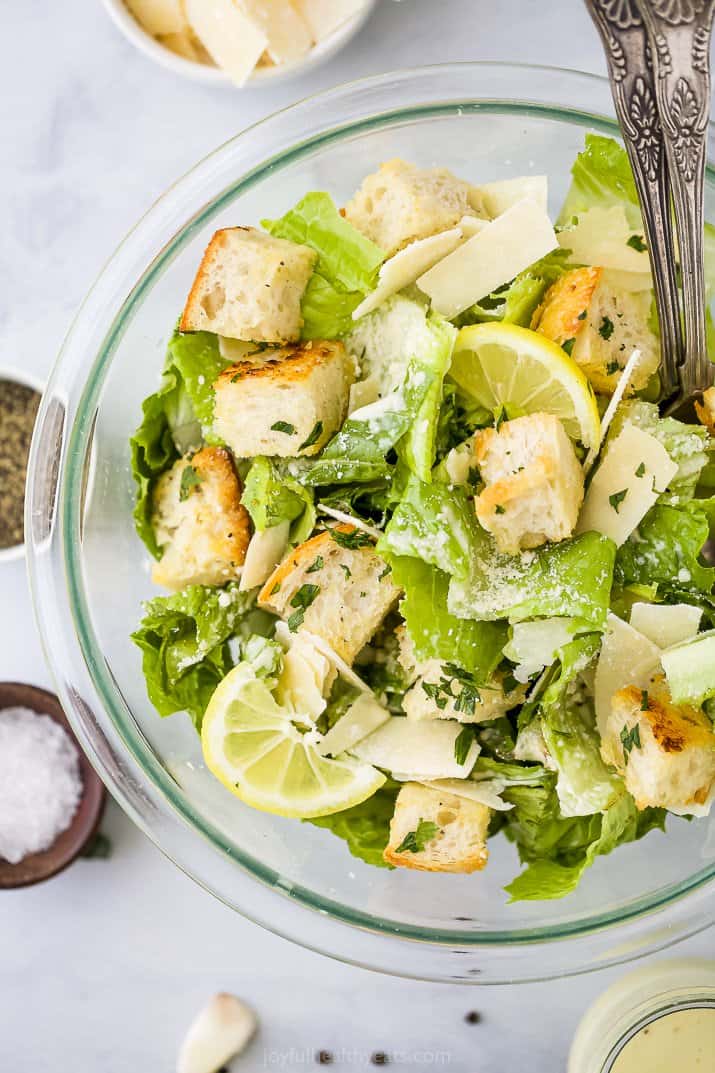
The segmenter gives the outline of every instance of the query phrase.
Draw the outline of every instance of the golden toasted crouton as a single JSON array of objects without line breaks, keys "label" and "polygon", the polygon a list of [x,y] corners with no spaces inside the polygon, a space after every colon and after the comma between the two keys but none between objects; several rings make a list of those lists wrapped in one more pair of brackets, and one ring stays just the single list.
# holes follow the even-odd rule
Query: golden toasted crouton
[{"label": "golden toasted crouton", "polygon": [[595,289],[603,272],[600,268],[582,267],[565,272],[547,291],[541,304],[534,312],[531,323],[532,328],[560,345],[576,337],[585,324],[588,309]]},{"label": "golden toasted crouton", "polygon": [[703,393],[702,400],[694,403],[697,416],[701,424],[708,428],[711,435],[715,435],[715,387],[710,387]]},{"label": "golden toasted crouton", "polygon": [[701,805],[706,802],[715,783],[715,736],[711,722],[702,710],[686,705],[673,704],[665,679],[658,675],[646,691],[631,685],[616,692],[611,701],[611,709],[602,738],[601,753],[604,760],[624,776],[625,785],[634,798],[638,808],[661,807],[687,812],[688,806]]},{"label": "golden toasted crouton", "polygon": [[[519,685],[516,689],[505,693],[503,685],[504,675],[497,671],[489,685],[477,686],[468,679],[462,681],[445,662],[438,659],[418,661],[415,656],[413,642],[405,625],[394,630],[399,642],[399,663],[405,671],[410,686],[403,698],[402,706],[407,718],[416,721],[428,719],[452,719],[464,723],[476,723],[488,721],[498,718],[523,701],[526,694],[526,687]],[[435,697],[435,691],[432,687],[444,686]],[[467,687],[463,697],[465,682]]]},{"label": "golden toasted crouton", "polygon": [[476,189],[444,168],[421,169],[400,159],[394,159],[382,164],[377,172],[367,176],[351,201],[345,206],[344,217],[356,228],[391,255],[412,241],[424,238],[455,226],[462,217],[470,215],[487,216],[481,205],[481,196]]},{"label": "golden toasted crouton", "polygon": [[583,472],[573,446],[560,421],[552,414],[537,413],[502,423],[498,431],[493,428],[481,430],[475,435],[475,459],[487,487],[475,498],[476,513],[482,526],[493,534],[500,550],[513,554],[525,549],[538,547],[548,541],[560,541],[570,537],[575,527],[584,492]]},{"label": "golden toasted crouton", "polygon": [[374,551],[371,541],[360,531],[348,525],[339,525],[313,537],[294,550],[269,577],[259,594],[259,605],[285,618],[293,633],[303,629],[321,637],[346,663],[351,663],[373,635],[400,595],[383,561]]},{"label": "golden toasted crouton", "polygon": [[[389,841],[383,855],[386,862],[393,865],[433,872],[470,873],[484,868],[488,859],[487,834],[491,812],[488,807],[472,800],[415,783],[405,783],[397,796],[394,814],[391,821]],[[425,830],[424,824],[434,825]]]},{"label": "golden toasted crouton", "polygon": [[221,447],[205,447],[191,457],[178,460],[158,481],[153,494],[153,522],[158,543],[163,550],[162,558],[153,566],[152,577],[155,583],[177,591],[188,584],[221,585],[239,576],[250,538],[250,521],[248,513],[241,503],[242,486],[228,451]]},{"label": "golden toasted crouton", "polygon": [[355,373],[353,361],[340,342],[312,341],[273,351],[261,362],[241,361],[225,369],[220,375],[215,387],[214,431],[231,449],[236,457],[245,458],[261,455],[288,457],[315,455],[340,427],[346,416],[350,389]]},{"label": "golden toasted crouton", "polygon": [[254,228],[234,227],[215,232],[205,252],[182,314],[180,329],[185,332],[204,330],[244,341],[281,343],[298,340],[302,325],[301,300],[317,257],[311,248],[271,236]]},{"label": "golden toasted crouton", "polygon": [[630,395],[646,387],[652,375],[657,371],[660,360],[660,343],[649,324],[652,298],[651,291],[635,292],[615,289],[609,279],[609,273],[605,272],[594,292],[583,328],[578,334],[571,354],[590,381],[595,391],[604,394],[613,394],[623,368],[636,347],[640,350],[640,359],[626,394]]}]

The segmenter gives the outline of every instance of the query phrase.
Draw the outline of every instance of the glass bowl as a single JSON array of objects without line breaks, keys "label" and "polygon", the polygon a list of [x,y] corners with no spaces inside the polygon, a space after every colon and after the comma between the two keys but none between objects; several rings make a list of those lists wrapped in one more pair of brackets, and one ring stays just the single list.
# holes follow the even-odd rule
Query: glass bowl
[{"label": "glass bowl", "polygon": [[[690,824],[673,818],[667,835],[657,832],[594,863],[576,893],[562,901],[509,904],[502,886],[520,870],[514,848],[501,837],[492,842],[489,868],[477,876],[436,876],[371,868],[350,856],[344,842],[323,830],[246,808],[209,775],[202,762],[199,741],[186,716],[160,720],[146,697],[138,651],[128,639],[140,616],[140,601],[152,594],[144,551],[132,529],[133,490],[126,443],[139,418],[141,401],[157,384],[166,342],[212,231],[279,215],[312,188],[329,188],[339,203],[350,196],[363,176],[394,155],[484,181],[528,173],[549,173],[551,208],[556,210],[567,189],[570,167],[588,129],[617,135],[606,82],[570,71],[491,64],[456,64],[388,74],[332,90],[281,112],[238,136],[204,160],[160,199],[115,253],[81,308],[46,389],[31,457],[27,523],[31,585],[40,630],[62,703],[85,750],[122,807],[175,863],[228,905],[277,933],[342,960],[409,977],[482,983],[548,978],[624,961],[673,942],[710,924],[715,855],[715,818]],[[715,216],[715,173],[707,173],[708,215]]]}]

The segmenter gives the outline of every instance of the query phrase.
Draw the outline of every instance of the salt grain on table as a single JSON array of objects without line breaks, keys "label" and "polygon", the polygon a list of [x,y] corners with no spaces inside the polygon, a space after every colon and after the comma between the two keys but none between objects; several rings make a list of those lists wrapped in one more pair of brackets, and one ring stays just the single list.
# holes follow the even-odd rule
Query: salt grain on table
[{"label": "salt grain on table", "polygon": [[63,728],[47,715],[39,715],[29,709],[16,707],[0,710],[0,856],[14,865],[30,854],[47,849],[70,824],[80,802],[82,787],[77,749]]}]

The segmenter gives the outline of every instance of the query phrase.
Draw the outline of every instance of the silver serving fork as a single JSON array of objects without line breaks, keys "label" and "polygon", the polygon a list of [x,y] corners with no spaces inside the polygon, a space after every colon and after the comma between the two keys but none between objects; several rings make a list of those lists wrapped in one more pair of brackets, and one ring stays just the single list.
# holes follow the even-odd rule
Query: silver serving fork
[{"label": "silver serving fork", "polygon": [[[710,111],[710,74],[709,55],[715,0],[584,0],[604,43],[615,107],[634,174],[651,261],[661,335],[662,357],[662,399],[669,412],[689,410],[694,399],[712,384],[714,370],[707,355],[703,255],[703,198],[707,130]],[[682,315],[676,268],[679,258],[682,281]],[[677,249],[672,224],[671,194],[678,238]]]}]

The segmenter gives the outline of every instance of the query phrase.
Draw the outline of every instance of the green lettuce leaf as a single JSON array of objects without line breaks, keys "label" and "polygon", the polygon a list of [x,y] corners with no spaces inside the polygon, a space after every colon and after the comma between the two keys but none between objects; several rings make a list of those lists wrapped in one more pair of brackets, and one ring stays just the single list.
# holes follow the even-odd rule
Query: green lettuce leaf
[{"label": "green lettuce leaf", "polygon": [[301,311],[304,323],[301,331],[302,339],[334,339],[345,335],[351,331],[354,325],[352,314],[354,310],[362,300],[361,292],[342,291],[319,273],[314,272],[308,283],[301,302]]},{"label": "green lettuce leaf", "polygon": [[389,826],[393,813],[399,786],[389,780],[374,795],[358,805],[344,811],[306,821],[319,827],[327,829],[346,841],[350,853],[368,864],[379,867],[391,867],[383,860],[383,852],[389,840]]},{"label": "green lettuce leaf", "polygon": [[569,617],[581,620],[585,629],[603,630],[607,615],[616,549],[612,541],[598,533],[590,532],[569,540],[514,557],[499,553],[492,539],[482,530],[478,530],[479,538],[472,553],[472,570],[468,579],[455,577],[450,584],[449,610],[460,618],[477,617],[487,619],[508,618],[512,623],[536,617]]},{"label": "green lettuce leaf", "polygon": [[701,425],[689,425],[669,417],[660,417],[657,406],[644,401],[634,400],[624,403],[618,410],[609,435],[611,441],[619,434],[625,423],[634,424],[658,440],[678,466],[678,471],[659,501],[675,503],[692,499],[703,469],[709,461],[709,432]]},{"label": "green lettuce leaf", "polygon": [[575,216],[593,207],[607,208],[616,205],[623,205],[626,209],[630,225],[635,228],[642,228],[642,224],[637,193],[631,167],[627,154],[621,145],[612,138],[595,134],[586,134],[585,149],[577,156],[572,168],[572,182],[556,224],[565,225]]},{"label": "green lettuce leaf", "polygon": [[621,586],[657,584],[660,592],[680,592],[709,595],[715,583],[715,568],[702,564],[700,553],[710,534],[710,524],[707,509],[698,507],[701,501],[695,500],[683,508],[657,504],[650,510],[638,527],[636,538],[628,540],[619,548],[616,556],[614,578]]},{"label": "green lettuce leaf", "polygon": [[142,667],[150,701],[162,717],[181,711],[188,711],[198,730],[208,701],[217,685],[234,664],[227,643],[254,608],[255,594],[241,593],[237,583],[231,583],[221,589],[192,585],[173,595],[154,598],[144,604],[144,615],[139,627],[130,637],[142,652]]},{"label": "green lettuce leaf", "polygon": [[427,384],[425,396],[417,409],[409,429],[398,448],[400,456],[404,459],[409,469],[424,482],[431,481],[431,470],[435,460],[439,414],[443,393],[443,382],[450,365],[457,332],[453,326],[433,312],[426,317],[426,345],[414,354],[413,367],[408,373],[411,378]]},{"label": "green lettuce leaf", "polygon": [[267,457],[257,457],[252,462],[245,479],[241,501],[248,511],[256,529],[262,531],[286,521],[297,523],[291,533],[291,538],[299,543],[308,537],[314,528],[316,516],[312,492],[284,473]]},{"label": "green lettuce leaf", "polygon": [[395,584],[403,589],[404,596],[400,607],[418,660],[438,659],[453,663],[472,674],[479,684],[489,681],[501,659],[501,652],[507,636],[506,623],[483,622],[455,618],[447,609],[448,576],[420,559],[387,555]]},{"label": "green lettuce leaf", "polygon": [[377,551],[395,556],[412,556],[436,567],[447,574],[462,579],[468,578],[473,551],[479,541],[478,526],[472,505],[463,486],[452,487],[441,483],[426,484],[415,477],[411,477],[378,545]]},{"label": "green lettuce leaf", "polygon": [[596,729],[593,713],[589,706],[567,703],[557,706],[551,705],[543,712],[540,722],[545,743],[557,769],[556,791],[562,817],[586,816],[605,811],[623,792],[623,781],[604,764],[600,754],[600,738]]},{"label": "green lettuce leaf", "polygon": [[152,511],[151,494],[155,482],[182,454],[201,445],[203,438],[210,438],[210,426],[213,419],[214,395],[213,385],[219,374],[228,363],[219,355],[217,335],[203,332],[186,334],[175,331],[168,345],[163,373],[159,390],[144,400],[142,422],[130,440],[131,466],[137,489],[134,517],[136,531],[152,555],[159,559],[162,550],[157,545],[151,518]]}]

